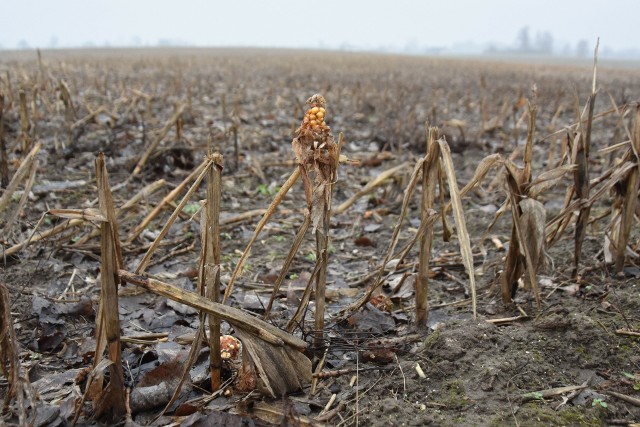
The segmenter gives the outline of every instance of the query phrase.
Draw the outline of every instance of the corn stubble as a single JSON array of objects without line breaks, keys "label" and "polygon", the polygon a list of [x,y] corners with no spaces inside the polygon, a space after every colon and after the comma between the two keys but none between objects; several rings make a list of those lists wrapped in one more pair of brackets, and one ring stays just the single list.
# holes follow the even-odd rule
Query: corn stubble
[{"label": "corn stubble", "polygon": [[633,165],[626,176],[614,187],[614,193],[615,197],[610,228],[611,239],[605,242],[605,253],[611,252],[615,253],[614,264],[615,273],[622,273],[626,259],[632,226],[635,220],[634,216],[636,212],[638,201],[638,193],[640,186],[640,175],[639,171],[640,163],[640,104],[635,109],[635,124],[631,138],[631,144],[623,156],[620,165]]},{"label": "corn stubble", "polygon": [[0,91],[0,185],[5,189],[9,183],[8,156],[7,150],[7,146],[4,135],[4,121],[5,101],[5,97],[4,93]]},{"label": "corn stubble", "polygon": [[[424,234],[420,239],[419,254],[419,263],[416,281],[416,324],[421,327],[426,327],[429,313],[428,302],[429,278],[429,263],[431,256],[433,236],[433,225],[426,227]],[[436,142],[438,135],[438,128],[429,128],[427,139],[427,158],[423,164],[422,177],[421,223],[425,223],[429,221],[430,211],[433,209],[435,202],[436,179],[438,170],[435,166],[439,155],[439,146]]]},{"label": "corn stubble", "polygon": [[[99,205],[101,213],[105,219],[101,224],[101,285],[100,302],[96,319],[97,324],[96,333],[96,351],[94,361],[94,370],[104,359],[109,361],[109,384],[104,388],[104,371],[98,369],[96,378],[87,389],[97,418],[104,416],[110,420],[120,420],[125,414],[125,401],[124,374],[121,356],[120,330],[118,300],[118,281],[117,270],[123,266],[122,252],[119,239],[118,226],[109,185],[104,155],[101,153],[96,161],[96,178],[98,185]],[[104,358],[104,351],[107,350],[108,357]]]},{"label": "corn stubble", "polygon": [[[194,307],[209,315],[209,337],[211,353],[211,375],[212,389],[216,390],[221,384],[220,333],[220,320],[225,320],[233,325],[243,344],[243,371],[258,378],[251,382],[265,393],[274,397],[299,389],[311,381],[310,361],[300,351],[307,347],[306,343],[263,322],[248,318],[245,314],[216,302],[220,287],[219,206],[220,200],[222,160],[218,154],[210,154],[194,172],[153,210],[127,241],[132,242],[159,211],[160,207],[177,196],[193,180],[192,184],[140,262],[134,274],[121,269],[122,262],[117,234],[117,224],[109,229],[109,224],[115,224],[115,210],[111,204],[109,191],[101,190],[101,212],[112,219],[103,222],[103,280],[104,305],[108,305],[109,309],[101,308],[99,317],[105,325],[97,350],[110,349],[111,370],[122,364],[115,359],[120,340],[113,328],[113,299],[105,293],[107,289],[116,289],[114,279],[137,284],[151,291]],[[265,214],[251,241],[251,245],[288,190],[298,178],[302,177],[307,210],[304,221],[282,275],[286,272],[308,227],[315,229],[317,251],[315,281],[316,312],[314,325],[316,346],[322,346],[324,339],[324,299],[326,284],[327,252],[331,206],[331,194],[339,161],[339,149],[325,121],[326,102],[322,96],[314,95],[308,102],[310,106],[292,143],[298,162],[297,168]],[[200,266],[199,295],[183,291],[168,284],[141,276],[162,239],[200,183],[207,177],[207,198],[202,218],[202,251]],[[115,406],[114,417],[122,416],[124,409],[123,388],[109,387],[102,391],[102,380],[92,382],[95,392],[109,397]],[[139,171],[152,150],[147,150],[135,170]],[[227,299],[238,270],[238,265],[225,294]],[[200,314],[201,325],[196,337],[203,336],[204,315]],[[191,352],[188,367],[194,360],[197,350]],[[165,410],[178,396],[177,389]],[[113,372],[111,378],[122,378],[119,372]],[[180,384],[184,382],[187,372],[185,368]],[[194,347],[199,347],[200,338],[196,338]],[[245,252],[244,262],[250,250],[250,245]]]},{"label": "corn stubble", "polygon": [[[20,349],[15,333],[11,311],[11,305],[7,288],[3,283],[0,283],[0,332],[0,373],[4,378],[8,379],[8,388],[3,400],[3,407],[6,409],[10,408],[18,414],[18,418],[20,425],[32,425],[35,421],[35,412],[31,410],[31,417],[28,416],[28,407],[34,408],[36,396],[30,385],[25,371],[20,361],[19,353]],[[15,400],[15,404],[12,409],[10,403]]]},{"label": "corn stubble", "polygon": [[501,280],[501,290],[503,302],[508,303],[515,297],[519,281],[525,272],[525,290],[532,290],[539,307],[541,302],[537,284],[536,273],[541,263],[544,259],[545,241],[544,228],[546,213],[542,204],[538,201],[527,191],[531,184],[532,178],[532,158],[537,111],[536,105],[528,104],[529,119],[527,139],[524,154],[524,165],[521,169],[508,159],[504,164],[507,198],[507,203],[510,208],[512,220],[512,227],[510,243]]},{"label": "corn stubble", "polygon": [[[96,323],[96,357],[83,400],[91,400],[96,416],[103,414],[122,419],[126,410],[118,315],[117,285],[127,282],[200,310],[200,324],[181,381],[166,409],[175,401],[205,338],[208,317],[212,390],[221,387],[220,321],[232,324],[243,345],[243,384],[276,398],[306,386],[311,380],[311,362],[303,353],[310,345],[291,333],[304,324],[304,316],[313,295],[315,302],[313,336],[315,349],[323,349],[329,235],[331,214],[345,212],[354,202],[411,164],[404,163],[386,171],[332,211],[332,193],[339,163],[348,161],[340,157],[341,135],[336,142],[326,121],[328,107],[322,95],[313,95],[299,112],[305,114],[292,142],[297,164],[263,215],[233,272],[220,302],[220,210],[222,155],[210,153],[198,167],[157,205],[138,226],[129,231],[123,244],[131,245],[180,194],[184,195],[133,273],[124,270],[117,217],[135,204],[136,196],[118,210],[114,208],[103,154],[96,161],[99,209],[54,209],[47,213],[69,220],[44,232],[35,233],[42,220],[26,240],[4,251],[10,256],[36,241],[50,237],[76,226],[92,222],[99,227],[101,239],[101,296]],[[595,115],[595,66],[591,93],[583,109],[576,107],[577,122],[563,130],[567,136],[563,150],[555,167],[534,175],[533,158],[537,112],[535,90],[531,104],[520,94],[513,107],[506,101],[498,117],[487,117],[485,87],[481,104],[482,132],[490,132],[512,113],[514,123],[529,118],[522,166],[516,165],[517,153],[507,160],[496,154],[483,158],[470,182],[459,190],[448,143],[435,128],[428,128],[426,155],[416,162],[402,202],[402,209],[383,262],[374,273],[368,290],[355,302],[343,310],[348,315],[366,304],[384,283],[393,259],[400,265],[417,242],[419,249],[416,285],[416,325],[426,327],[429,314],[429,268],[436,220],[442,219],[443,239],[448,240],[450,231],[445,219],[452,209],[463,262],[468,275],[474,316],[476,312],[475,282],[470,237],[466,229],[462,198],[485,179],[490,171],[501,167],[506,199],[495,220],[504,212],[511,213],[511,239],[500,280],[502,301],[507,305],[515,297],[519,281],[542,303],[535,273],[544,265],[547,247],[553,245],[574,224],[574,277],[578,274],[583,241],[589,224],[601,218],[590,218],[590,207],[613,190],[614,198],[604,255],[618,273],[624,269],[640,186],[640,106],[632,110],[625,106]],[[305,215],[276,281],[262,321],[226,304],[257,238],[291,188],[301,177],[304,190]],[[197,294],[144,275],[146,269],[166,233],[203,181],[208,185],[201,220],[202,232]],[[15,214],[23,210],[38,167],[36,155],[41,148],[31,127],[35,116],[27,108],[27,93],[18,90],[15,102],[20,117],[19,144],[25,155],[11,181],[7,173],[2,121],[5,99],[11,104],[14,96],[10,86],[6,97],[0,93],[0,175],[7,188],[0,199],[0,212],[6,209],[20,184],[25,189]],[[315,232],[316,262],[297,309],[284,331],[268,323],[273,303],[309,228]],[[628,144],[625,154],[600,176],[590,180],[589,162],[592,124],[612,112],[620,114],[619,125],[630,141],[610,148],[611,152]],[[17,399],[21,424],[26,420],[25,399],[32,398],[19,368],[6,291],[0,284],[0,323],[9,333],[0,336],[0,371],[10,379],[9,399]],[[139,175],[173,127],[180,136],[185,112],[191,104],[178,104],[170,118],[163,124],[136,164],[133,175]],[[79,120],[69,88],[62,80],[56,85],[60,93],[70,140],[75,131],[108,110],[102,106]],[[422,190],[420,206],[420,226],[400,250],[396,250],[402,225],[408,214],[412,195],[421,184]],[[574,182],[566,191],[564,209],[548,222],[542,199],[550,189],[562,183],[573,173]],[[465,121],[448,120],[447,125],[454,128],[465,138]],[[635,111],[635,124],[632,130],[626,129],[625,114]],[[235,161],[237,170],[238,128],[234,121]],[[451,203],[444,204],[444,181],[448,183]],[[132,101],[131,108],[148,98],[140,92]],[[3,234],[11,231],[13,221],[6,222]],[[515,113],[528,104],[519,121]],[[81,413],[81,401],[76,410],[76,421]],[[83,242],[97,233],[84,235]],[[157,191],[163,183],[148,190]]]},{"label": "corn stubble", "polygon": [[[575,143],[576,149],[574,159],[574,163],[578,166],[574,172],[574,185],[576,196],[579,200],[587,200],[589,197],[590,186],[589,179],[591,136],[596,95],[596,78],[598,46],[596,44],[594,59],[592,90],[587,102],[585,109],[587,111],[586,126],[583,126],[583,122],[581,117],[580,124],[580,136]],[[578,274],[579,265],[582,251],[582,246],[586,233],[591,208],[591,204],[588,203],[581,206],[575,228],[574,265],[574,269],[572,275],[575,278]]]},{"label": "corn stubble", "polygon": [[[425,329],[428,318],[428,266],[431,254],[434,224],[439,218],[443,221],[443,237],[446,241],[450,237],[445,217],[449,209],[453,209],[462,260],[469,279],[469,289],[471,297],[474,319],[477,315],[476,289],[470,238],[468,233],[461,199],[466,193],[479,184],[500,158],[499,154],[490,156],[483,160],[476,171],[472,180],[461,190],[458,186],[449,145],[444,137],[438,139],[438,128],[429,128],[427,135],[427,154],[417,161],[404,193],[400,215],[394,229],[389,247],[372,283],[364,294],[351,304],[343,309],[340,319],[345,319],[370,301],[384,283],[388,265],[392,259],[397,260],[396,267],[403,261],[416,242],[420,241],[419,248],[418,274],[416,278],[416,324]],[[422,183],[421,216],[421,224],[413,236],[398,253],[394,252],[397,245],[404,220],[408,215],[411,199],[419,182]],[[435,183],[439,184],[440,198],[440,213],[433,209],[435,202]],[[447,180],[451,202],[445,206],[444,202],[444,184]],[[393,267],[391,273],[395,271]]]}]

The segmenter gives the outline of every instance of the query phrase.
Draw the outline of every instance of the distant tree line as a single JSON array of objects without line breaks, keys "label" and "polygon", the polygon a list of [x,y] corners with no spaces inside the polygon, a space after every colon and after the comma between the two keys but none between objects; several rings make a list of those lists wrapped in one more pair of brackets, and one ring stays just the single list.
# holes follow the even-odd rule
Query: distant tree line
[{"label": "distant tree line", "polygon": [[[552,34],[548,31],[537,32],[533,38],[530,34],[530,28],[526,26],[519,29],[516,39],[516,51],[520,53],[529,54],[534,54],[551,55],[555,53],[554,39]],[[589,50],[589,42],[583,39],[577,42],[575,49],[569,44],[565,44],[558,52],[565,56],[588,57],[590,53]]]}]

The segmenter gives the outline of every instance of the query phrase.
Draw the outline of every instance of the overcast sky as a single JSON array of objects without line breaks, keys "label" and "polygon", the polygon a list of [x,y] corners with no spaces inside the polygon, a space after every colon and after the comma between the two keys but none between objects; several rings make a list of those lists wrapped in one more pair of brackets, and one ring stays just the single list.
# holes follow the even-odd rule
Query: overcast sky
[{"label": "overcast sky", "polygon": [[154,45],[161,41],[182,42],[198,46],[253,46],[338,48],[347,44],[352,48],[369,49],[384,47],[402,48],[409,46],[451,47],[471,42],[480,45],[492,42],[504,45],[515,45],[518,30],[529,25],[532,40],[540,32],[550,31],[557,49],[568,44],[572,46],[583,39],[593,46],[597,37],[601,37],[601,46],[616,50],[637,49],[640,42],[636,34],[640,12],[640,0],[540,0],[532,1],[500,0],[442,0],[436,1],[380,0],[267,0],[263,1],[235,0],[224,1],[186,0],[8,0],[2,2],[0,21],[0,46],[6,50],[18,47],[62,47],[94,45],[99,46]]}]

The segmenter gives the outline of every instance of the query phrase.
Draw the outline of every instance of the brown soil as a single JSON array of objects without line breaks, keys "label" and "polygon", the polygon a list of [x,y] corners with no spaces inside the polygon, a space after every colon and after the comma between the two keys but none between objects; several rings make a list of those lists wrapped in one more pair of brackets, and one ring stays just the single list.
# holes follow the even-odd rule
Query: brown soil
[{"label": "brown soil", "polygon": [[[43,142],[33,193],[11,231],[2,237],[6,249],[26,239],[47,209],[96,207],[94,160],[99,151],[105,152],[117,207],[146,185],[161,178],[169,183],[119,220],[123,241],[148,212],[204,158],[209,142],[225,156],[222,218],[269,206],[272,197],[293,169],[292,133],[304,114],[304,100],[318,92],[327,98],[327,125],[346,136],[342,154],[362,161],[362,166],[341,165],[334,195],[335,207],[386,169],[408,161],[406,170],[332,219],[329,267],[326,370],[350,372],[319,380],[315,396],[305,392],[268,403],[284,408],[285,420],[257,410],[262,397],[237,391],[199,405],[190,417],[161,418],[160,423],[243,425],[270,423],[296,425],[318,418],[332,395],[336,395],[328,425],[625,425],[640,421],[640,408],[618,396],[640,397],[640,340],[616,333],[617,329],[640,330],[640,271],[630,260],[622,275],[615,276],[602,255],[603,237],[611,218],[604,216],[613,199],[606,197],[594,205],[577,280],[572,278],[573,224],[548,251],[551,262],[538,273],[543,304],[538,308],[531,294],[520,289],[513,305],[503,306],[498,286],[505,253],[491,238],[508,245],[512,220],[504,214],[489,231],[488,227],[506,196],[495,172],[464,200],[478,283],[478,319],[472,319],[468,285],[455,236],[445,244],[442,225],[437,226],[432,261],[429,330],[417,331],[413,323],[415,248],[382,288],[394,304],[391,313],[368,306],[344,323],[336,323],[334,315],[363,292],[370,281],[360,280],[376,268],[386,253],[411,169],[424,150],[425,123],[439,126],[452,148],[459,186],[469,181],[481,158],[496,152],[508,157],[526,138],[526,107],[520,97],[531,98],[532,83],[537,86],[538,115],[533,175],[558,164],[565,133],[544,137],[573,123],[591,88],[591,66],[504,63],[336,53],[253,50],[44,51],[39,65],[35,53],[9,54],[0,57],[0,90],[5,96],[4,133],[12,175],[23,155],[18,90],[25,90],[30,117],[30,139]],[[99,287],[99,239],[88,236],[95,226],[88,224],[36,243],[5,259],[1,278],[9,290],[22,363],[39,395],[38,425],[66,425],[73,418],[75,402],[85,389],[81,371],[91,365]],[[187,347],[175,339],[198,328],[197,314],[189,308],[128,287],[121,291],[120,312],[122,336],[169,332],[167,343],[124,345],[125,383],[134,389],[164,380],[174,385]],[[298,183],[262,234],[235,289],[231,304],[259,314],[265,307],[272,285],[303,217],[304,195]],[[198,217],[192,217],[205,193],[202,187],[171,229],[148,271],[190,291],[195,288],[200,229]],[[596,114],[640,98],[640,71],[600,65]],[[315,242],[309,232],[284,283],[271,320],[280,326],[290,318],[313,267]],[[590,178],[598,177],[622,151],[602,155],[598,150],[628,139],[615,113],[594,122]],[[223,285],[228,279],[259,217],[223,228],[222,242]],[[140,175],[121,187],[146,148],[180,104],[186,104],[179,135],[173,126]],[[124,247],[125,267],[133,270],[172,210],[168,208],[138,239]],[[548,220],[560,211],[572,176],[543,195]],[[179,404],[206,396],[206,375],[195,370]],[[399,245],[411,238],[419,225],[419,197],[414,198]],[[74,107],[66,119],[60,84],[68,85]],[[150,420],[160,409],[140,409],[132,418],[141,424]],[[69,126],[102,106],[108,113],[74,127]],[[295,332],[311,342],[312,308],[307,322]],[[544,390],[583,385],[581,389],[545,397]],[[90,407],[87,403],[78,423],[90,425]],[[64,221],[47,216],[39,231]],[[5,423],[16,423],[15,411],[4,411]],[[634,229],[630,246],[635,250],[639,233]],[[396,287],[405,272],[410,273],[402,287]],[[520,317],[492,324],[487,320]],[[7,382],[1,379],[0,390],[6,394]],[[624,121],[633,129],[632,113]],[[239,152],[233,148],[237,132]]]}]

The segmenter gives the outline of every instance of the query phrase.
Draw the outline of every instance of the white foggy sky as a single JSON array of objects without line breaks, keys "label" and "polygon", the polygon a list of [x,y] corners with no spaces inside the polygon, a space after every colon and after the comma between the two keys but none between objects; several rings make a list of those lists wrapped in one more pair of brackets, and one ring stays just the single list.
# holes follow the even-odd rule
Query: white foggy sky
[{"label": "white foggy sky", "polygon": [[401,48],[411,42],[430,47],[450,47],[455,44],[470,42],[481,44],[492,42],[513,46],[519,28],[529,26],[532,40],[537,32],[550,31],[558,48],[569,42],[573,47],[580,39],[586,39],[592,47],[597,37],[601,37],[601,45],[617,50],[638,48],[636,33],[640,4],[639,0],[543,0],[529,1],[507,0],[450,0],[428,1],[390,0],[386,1],[334,0],[266,0],[262,1],[230,0],[224,2],[197,0],[4,0],[0,11],[0,46],[12,50],[23,40],[31,47],[48,47],[55,36],[59,47],[82,46],[86,44],[124,46],[138,40],[143,44],[155,45],[160,39],[177,40],[199,46],[216,46],[339,47],[345,43],[358,48],[394,47]]}]

